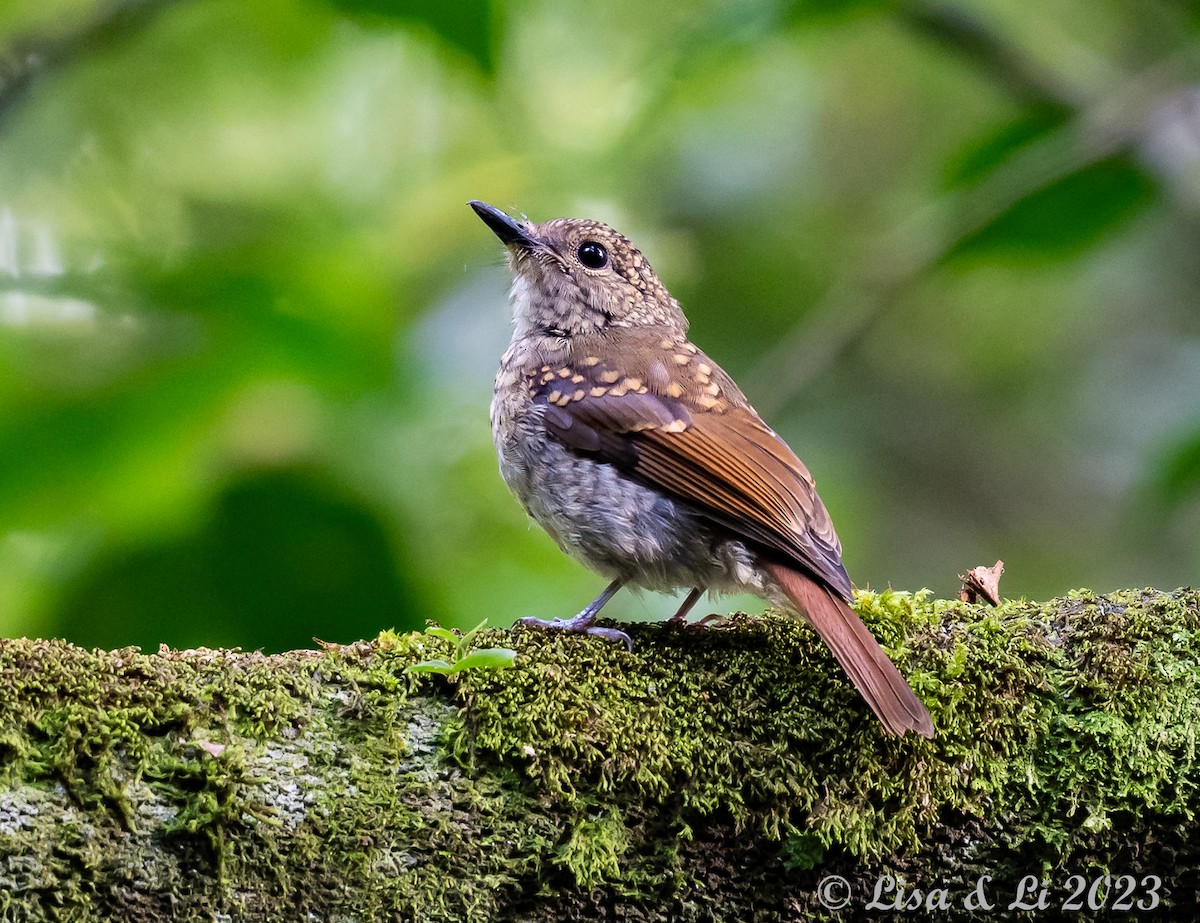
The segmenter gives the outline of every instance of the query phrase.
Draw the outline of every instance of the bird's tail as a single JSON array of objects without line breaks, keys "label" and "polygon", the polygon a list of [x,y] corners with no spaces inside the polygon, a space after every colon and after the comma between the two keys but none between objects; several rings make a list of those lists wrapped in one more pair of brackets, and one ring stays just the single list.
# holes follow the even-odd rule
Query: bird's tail
[{"label": "bird's tail", "polygon": [[927,710],[874,637],[851,607],[828,589],[786,565],[765,562],[766,569],[792,602],[802,611],[827,645],[856,688],[888,731],[899,736],[910,730],[927,738],[934,735],[933,722]]}]

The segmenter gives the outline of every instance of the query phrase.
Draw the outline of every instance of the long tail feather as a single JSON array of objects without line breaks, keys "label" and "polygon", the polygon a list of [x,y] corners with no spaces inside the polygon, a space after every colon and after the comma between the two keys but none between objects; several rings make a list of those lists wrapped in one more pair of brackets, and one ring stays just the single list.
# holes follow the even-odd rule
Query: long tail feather
[{"label": "long tail feather", "polygon": [[929,713],[874,637],[847,603],[816,582],[784,565],[766,561],[766,569],[795,605],[800,608],[832,652],[856,688],[888,731],[899,736],[910,730],[927,738],[934,735],[934,726]]}]

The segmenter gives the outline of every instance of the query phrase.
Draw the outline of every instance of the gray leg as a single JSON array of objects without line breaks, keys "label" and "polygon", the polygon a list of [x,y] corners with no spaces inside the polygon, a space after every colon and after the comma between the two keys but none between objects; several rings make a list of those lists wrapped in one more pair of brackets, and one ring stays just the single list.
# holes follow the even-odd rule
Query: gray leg
[{"label": "gray leg", "polygon": [[569,619],[541,619],[533,617],[526,617],[518,620],[519,624],[526,626],[588,634],[624,643],[628,650],[632,651],[632,641],[624,631],[591,625],[602,608],[622,586],[623,582],[619,579],[613,581],[599,596],[575,616]]},{"label": "gray leg", "polygon": [[678,610],[668,621],[669,624],[674,624],[687,625],[687,615],[703,594],[705,588],[697,587],[690,592],[681,605]]}]

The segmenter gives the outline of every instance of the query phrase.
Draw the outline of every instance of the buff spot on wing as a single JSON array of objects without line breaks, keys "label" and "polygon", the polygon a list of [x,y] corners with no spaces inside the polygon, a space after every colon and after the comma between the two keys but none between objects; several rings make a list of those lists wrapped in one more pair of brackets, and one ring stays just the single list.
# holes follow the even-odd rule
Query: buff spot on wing
[{"label": "buff spot on wing", "polygon": [[667,396],[674,398],[681,398],[685,392],[683,387],[678,382],[672,381],[664,389]]},{"label": "buff spot on wing", "polygon": [[687,428],[687,423],[681,419],[676,419],[661,427],[661,432],[672,433],[679,433],[685,431]]},{"label": "buff spot on wing", "polygon": [[614,370],[607,370],[600,373],[598,378],[601,383],[608,384],[615,384],[621,377],[621,372]]}]

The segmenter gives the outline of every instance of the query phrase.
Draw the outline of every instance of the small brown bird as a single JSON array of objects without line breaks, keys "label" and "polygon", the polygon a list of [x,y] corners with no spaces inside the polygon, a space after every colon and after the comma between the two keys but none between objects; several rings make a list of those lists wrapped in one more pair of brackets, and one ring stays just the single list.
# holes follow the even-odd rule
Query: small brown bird
[{"label": "small brown bird", "polygon": [[522,623],[630,641],[625,633],[592,624],[603,605],[625,584],[669,592],[685,586],[692,590],[672,620],[682,621],[705,590],[749,592],[804,613],[889,733],[934,735],[929,713],[851,607],[851,582],[841,562],[840,542],[807,469],[780,437],[763,422],[732,379],[685,337],[689,322],[643,256],[623,235],[597,220],[557,219],[538,225],[516,220],[491,205],[473,200],[470,205],[506,246],[515,278],[511,291],[516,327],[496,378],[490,419],[503,477],[525,509],[565,551],[612,581],[601,595],[572,619],[525,619]]}]

